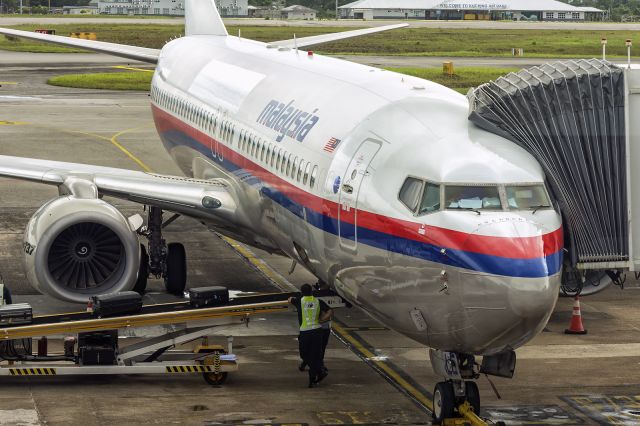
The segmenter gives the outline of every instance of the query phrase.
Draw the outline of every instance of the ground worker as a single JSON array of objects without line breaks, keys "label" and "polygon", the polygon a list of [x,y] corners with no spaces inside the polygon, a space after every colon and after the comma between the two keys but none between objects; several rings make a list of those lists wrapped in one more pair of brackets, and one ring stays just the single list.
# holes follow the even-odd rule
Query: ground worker
[{"label": "ground worker", "polygon": [[[321,360],[322,370],[325,374],[329,372],[324,362],[325,354],[328,343],[331,333],[331,321],[333,317],[333,311],[331,308],[327,320],[321,323],[322,345],[321,356]],[[329,290],[329,286],[322,281],[318,281],[314,287],[318,292],[322,291]]]},{"label": "ground worker", "polygon": [[5,305],[12,304],[12,298],[10,290],[6,284],[4,284],[4,281],[1,274],[0,277],[0,305]]},{"label": "ground worker", "polygon": [[331,315],[331,310],[327,305],[312,294],[312,287],[308,284],[304,284],[301,288],[302,297],[291,297],[288,302],[297,308],[300,327],[300,332],[298,337],[300,354],[303,364],[300,366],[309,365],[309,388],[315,387],[319,382],[325,378],[327,374],[322,368],[322,340],[321,323],[327,321]]}]

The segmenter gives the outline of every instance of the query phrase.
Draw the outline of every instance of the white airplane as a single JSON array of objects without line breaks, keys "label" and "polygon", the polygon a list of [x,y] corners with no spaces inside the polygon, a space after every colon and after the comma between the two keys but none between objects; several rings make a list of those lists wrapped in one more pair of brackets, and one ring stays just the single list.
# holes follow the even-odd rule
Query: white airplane
[{"label": "white airplane", "polygon": [[[250,245],[286,254],[349,300],[392,329],[430,347],[433,367],[446,378],[434,390],[434,415],[437,421],[452,415],[456,405],[467,399],[477,412],[480,406],[473,355],[483,355],[482,372],[510,376],[515,366],[514,350],[536,336],[547,323],[558,297],[562,261],[563,233],[560,215],[552,207],[541,168],[531,155],[507,140],[476,127],[468,121],[466,97],[429,81],[302,51],[301,47],[401,27],[396,25],[268,43],[229,36],[212,0],[187,0],[186,36],[172,41],[159,50],[3,29],[0,33],[72,46],[157,64],[151,87],[151,106],[157,130],[166,149],[188,178],[46,160],[0,156],[0,175],[58,186],[60,196],[44,204],[30,220],[23,240],[28,277],[34,288],[63,300],[85,302],[88,295],[143,288],[149,274],[164,278],[169,292],[182,293],[186,279],[184,246],[176,243],[166,245],[161,233],[163,210],[198,218],[212,229]],[[140,216],[126,218],[100,196],[106,195],[150,205],[147,227]],[[148,251],[138,242],[139,234],[148,237]]]}]

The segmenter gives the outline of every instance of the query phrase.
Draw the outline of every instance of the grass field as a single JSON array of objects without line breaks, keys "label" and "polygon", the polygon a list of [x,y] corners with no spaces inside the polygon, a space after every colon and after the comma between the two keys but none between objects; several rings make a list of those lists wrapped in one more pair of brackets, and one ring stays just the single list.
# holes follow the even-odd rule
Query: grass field
[{"label": "grass field", "polygon": [[[599,57],[601,50],[600,37],[608,37],[608,55],[613,56],[626,56],[625,39],[633,37],[633,32],[627,30],[607,31],[557,30],[537,31],[533,29],[513,30],[408,28],[364,37],[360,37],[316,46],[312,49],[320,53],[339,54],[403,55],[459,57],[470,56],[511,56],[511,47],[523,48],[527,57],[573,58],[584,57]],[[71,32],[96,32],[99,40],[155,48],[160,48],[170,39],[181,35],[183,28],[175,25],[129,24],[87,24],[79,20],[78,24],[51,25],[46,27],[56,29],[58,35],[67,35]],[[340,27],[272,27],[242,26],[242,37],[265,41],[271,41],[292,38],[294,33],[299,37],[348,30]],[[31,51],[69,51],[63,48],[31,42],[21,41],[17,42],[0,39],[0,49]],[[16,26],[15,28],[31,31],[42,24]],[[239,26],[229,26],[229,34],[237,34]]]},{"label": "grass field", "polygon": [[[133,90],[149,90],[152,74],[151,72],[114,72],[112,73],[78,74],[65,75],[51,78],[47,83],[58,86],[98,89]],[[389,70],[430,80],[464,93],[469,89],[518,69],[506,68],[461,67],[457,69],[454,76],[443,75],[442,70],[433,68],[389,68]]]},{"label": "grass field", "polygon": [[116,72],[112,73],[74,74],[53,77],[46,82],[51,85],[68,87],[98,89],[119,90],[149,90],[152,76],[153,74],[149,72]]},{"label": "grass field", "polygon": [[494,68],[472,67],[461,67],[455,70],[455,74],[450,76],[443,74],[442,70],[438,68],[388,68],[389,70],[426,79],[443,85],[464,94],[471,88],[497,78],[510,72],[518,71],[518,68]]}]

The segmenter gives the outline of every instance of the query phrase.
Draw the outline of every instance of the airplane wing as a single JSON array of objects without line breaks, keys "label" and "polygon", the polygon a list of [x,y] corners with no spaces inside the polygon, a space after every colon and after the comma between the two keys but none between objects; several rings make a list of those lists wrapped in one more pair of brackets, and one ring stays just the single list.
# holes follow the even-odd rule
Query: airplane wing
[{"label": "airplane wing", "polygon": [[409,26],[405,23],[397,24],[347,31],[306,37],[273,42],[269,43],[269,45],[280,47],[287,47],[292,48],[299,47],[303,47],[350,38],[401,28]]},{"label": "airplane wing", "polygon": [[177,176],[162,175],[130,170],[81,164],[0,155],[0,176],[58,186],[60,194],[71,194],[84,198],[89,194],[95,193],[132,201],[195,217],[214,217],[220,219],[230,219],[236,212],[236,204],[232,188],[224,179],[208,180],[200,180]]},{"label": "airplane wing", "polygon": [[99,41],[79,39],[61,36],[44,34],[26,31],[4,28],[0,28],[0,34],[44,42],[57,44],[69,47],[73,47],[90,50],[98,52],[154,64],[157,62],[161,50]]}]

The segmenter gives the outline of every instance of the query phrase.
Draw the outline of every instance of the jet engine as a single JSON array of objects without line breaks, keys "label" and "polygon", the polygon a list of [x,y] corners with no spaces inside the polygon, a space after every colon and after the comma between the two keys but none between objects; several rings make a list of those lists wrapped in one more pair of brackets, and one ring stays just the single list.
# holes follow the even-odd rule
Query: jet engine
[{"label": "jet engine", "polygon": [[113,206],[98,198],[84,199],[71,196],[63,196],[51,200],[42,206],[29,221],[24,236],[24,250],[26,273],[30,284],[36,289],[43,293],[59,299],[74,302],[86,302],[91,295],[95,295],[130,290],[135,284],[138,274],[141,254],[135,226]]}]

